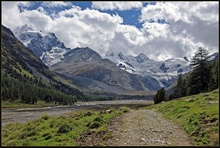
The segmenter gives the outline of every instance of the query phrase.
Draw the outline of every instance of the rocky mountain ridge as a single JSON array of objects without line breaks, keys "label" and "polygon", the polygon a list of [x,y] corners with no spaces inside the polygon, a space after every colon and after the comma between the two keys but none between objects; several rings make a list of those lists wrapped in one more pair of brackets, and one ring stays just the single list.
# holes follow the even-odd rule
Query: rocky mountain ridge
[{"label": "rocky mountain ridge", "polygon": [[[156,61],[151,59],[143,53],[141,53],[137,56],[125,55],[121,52],[117,53],[112,53],[105,55],[107,56],[102,57],[96,52],[88,47],[79,48],[79,47],[72,49],[65,47],[63,43],[58,39],[54,33],[43,33],[40,31],[35,30],[31,25],[26,25],[17,28],[14,32],[16,37],[23,42],[25,46],[31,49],[34,53],[40,57],[42,61],[52,69],[61,75],[64,75],[73,81],[76,82],[83,87],[86,87],[97,90],[110,90],[106,88],[112,87],[116,87],[119,91],[127,89],[136,90],[143,90],[156,91],[162,87],[166,88],[173,84],[177,79],[179,74],[183,74],[189,72],[191,69],[189,65],[190,61],[187,57],[179,58],[173,58],[162,61]],[[116,89],[112,89],[115,91]]]}]

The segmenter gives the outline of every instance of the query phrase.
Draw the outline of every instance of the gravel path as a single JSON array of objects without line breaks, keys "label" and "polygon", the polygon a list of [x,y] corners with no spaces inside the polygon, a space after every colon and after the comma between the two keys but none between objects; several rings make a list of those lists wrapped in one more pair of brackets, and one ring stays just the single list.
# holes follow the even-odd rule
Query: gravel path
[{"label": "gravel path", "polygon": [[186,133],[183,131],[176,125],[170,121],[166,120],[161,114],[153,110],[132,110],[129,112],[124,114],[124,115],[117,118],[111,124],[109,128],[110,131],[112,132],[113,138],[108,141],[107,145],[116,146],[192,146],[188,137]]}]

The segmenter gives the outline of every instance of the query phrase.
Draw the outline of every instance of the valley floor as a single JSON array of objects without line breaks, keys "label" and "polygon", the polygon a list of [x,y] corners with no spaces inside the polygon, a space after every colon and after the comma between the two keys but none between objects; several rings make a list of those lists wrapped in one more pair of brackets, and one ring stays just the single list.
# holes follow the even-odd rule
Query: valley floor
[{"label": "valley floor", "polygon": [[[128,112],[118,116],[111,121],[109,125],[108,132],[110,132],[113,137],[106,141],[100,140],[95,140],[88,137],[87,138],[92,140],[85,140],[87,141],[79,144],[85,146],[95,146],[99,145],[118,146],[188,146],[192,145],[187,134],[176,125],[170,121],[166,119],[158,112],[153,109],[149,110],[143,109],[134,110],[132,109]],[[60,111],[59,114],[63,114]]]}]

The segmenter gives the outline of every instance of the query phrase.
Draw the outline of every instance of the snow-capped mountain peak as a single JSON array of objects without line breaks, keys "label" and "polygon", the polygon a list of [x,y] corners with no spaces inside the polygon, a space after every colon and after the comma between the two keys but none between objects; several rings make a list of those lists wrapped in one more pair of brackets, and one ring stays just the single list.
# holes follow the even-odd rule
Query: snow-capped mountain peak
[{"label": "snow-capped mountain peak", "polygon": [[14,32],[16,33],[14,34],[16,34],[29,31],[34,31],[35,30],[32,25],[28,24],[26,24],[22,26],[16,28]]},{"label": "snow-capped mountain peak", "polygon": [[167,87],[174,83],[178,77],[178,76],[181,72],[183,74],[191,70],[189,63],[185,58],[174,58],[168,59],[164,61],[155,61],[146,56],[144,53],[140,53],[139,55],[135,57],[131,55],[124,55],[120,52],[119,54],[112,53],[105,56],[105,58],[109,59],[114,62],[117,66],[126,71],[132,74],[137,74],[144,78],[147,84],[152,85],[153,85],[152,88],[157,89],[163,87]]},{"label": "snow-capped mountain peak", "polygon": [[68,48],[66,48],[63,42],[62,42],[56,37],[55,33],[50,32],[46,33],[43,33],[40,29],[39,31],[35,29],[30,25],[26,24],[26,25],[18,27],[14,30],[14,33],[17,38],[27,47],[33,51],[33,53],[40,57],[43,62],[47,65],[49,65],[49,66],[58,62],[62,59],[64,54],[70,49]]},{"label": "snow-capped mountain peak", "polygon": [[[122,52],[116,53],[112,52],[108,54],[102,59],[108,59],[112,61],[117,66],[123,70],[141,79],[141,83],[142,87],[146,90],[157,90],[162,87],[167,87],[174,83],[178,77],[179,73],[185,73],[191,70],[189,65],[189,61],[186,57],[182,58],[174,58],[168,59],[164,61],[155,61],[146,56],[144,53],[140,53],[138,56],[134,56],[125,54],[125,56]],[[55,64],[61,61],[66,61],[74,59],[76,63],[89,63],[93,62],[102,61],[101,56],[97,53],[93,52],[93,50],[89,48],[78,48],[70,50],[70,48],[66,48],[63,42],[62,42],[56,37],[55,33],[49,32],[45,33],[40,30],[36,30],[30,25],[25,25],[17,28],[14,32],[15,36],[27,47],[33,51],[46,65],[50,66]]]},{"label": "snow-capped mountain peak", "polygon": [[144,53],[140,53],[137,57],[135,57],[138,63],[143,63],[145,61],[149,60],[149,59]]}]

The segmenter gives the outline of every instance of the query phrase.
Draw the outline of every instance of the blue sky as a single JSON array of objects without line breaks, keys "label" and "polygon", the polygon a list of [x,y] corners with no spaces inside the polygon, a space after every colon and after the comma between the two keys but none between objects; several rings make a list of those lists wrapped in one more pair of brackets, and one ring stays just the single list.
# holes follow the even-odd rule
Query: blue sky
[{"label": "blue sky", "polygon": [[[123,24],[129,25],[133,25],[140,29],[141,28],[143,23],[139,21],[139,17],[141,14],[141,9],[133,8],[134,9],[124,10],[117,10],[119,9],[111,10],[100,10],[100,12],[107,13],[112,14],[110,15],[117,14],[123,18]],[[82,1],[71,2],[72,5],[79,6],[82,10],[87,9],[87,8],[92,9],[91,6],[92,6],[92,2]],[[34,10],[36,9],[44,3],[42,2],[34,2],[30,7],[20,6],[19,7],[20,11],[23,11],[23,8],[26,8],[28,10]],[[44,7],[44,9],[48,12],[50,12],[52,10],[59,12],[65,9],[71,8],[71,6],[66,6],[64,7],[56,7],[52,9],[50,8]],[[147,6],[149,4],[156,4],[156,2],[143,2],[143,6]],[[157,20],[155,21],[161,22],[161,20]]]},{"label": "blue sky", "polygon": [[18,27],[26,24],[30,24],[37,30],[42,30],[45,32],[54,32],[59,39],[68,47],[72,48],[79,47],[89,47],[96,51],[103,56],[110,52],[121,52],[125,54],[130,54],[135,56],[141,53],[146,54],[149,58],[157,60],[164,60],[170,58],[177,57],[181,58],[185,56],[189,58],[194,54],[199,47],[203,47],[207,49],[212,53],[219,51],[219,2],[192,2],[188,1],[178,2],[147,2],[131,1],[127,2],[119,1],[91,2],[51,1],[43,2],[11,1],[9,2],[2,2],[2,24],[14,31]]}]

